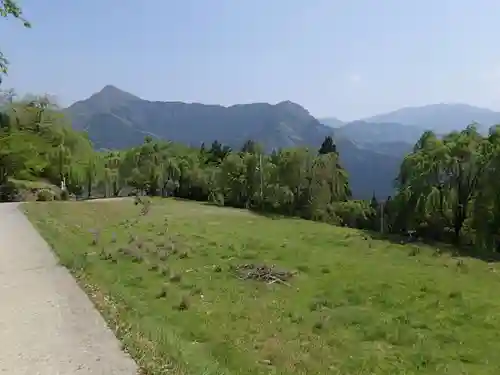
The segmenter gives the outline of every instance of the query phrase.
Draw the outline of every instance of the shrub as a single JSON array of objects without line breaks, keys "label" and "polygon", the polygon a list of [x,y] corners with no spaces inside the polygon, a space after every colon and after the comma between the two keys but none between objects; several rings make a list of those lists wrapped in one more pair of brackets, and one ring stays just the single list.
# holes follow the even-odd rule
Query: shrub
[{"label": "shrub", "polygon": [[55,199],[55,195],[52,191],[45,189],[41,190],[37,193],[37,201],[52,201]]},{"label": "shrub", "polygon": [[0,185],[0,202],[9,202],[22,200],[20,198],[20,190],[15,183],[11,182],[12,181],[8,181],[2,185]]},{"label": "shrub", "polygon": [[370,207],[369,202],[352,200],[353,201],[341,202],[337,202],[330,205],[328,209],[330,217],[340,221],[340,224],[353,228],[366,229],[372,229],[374,220],[376,216],[376,212]]}]

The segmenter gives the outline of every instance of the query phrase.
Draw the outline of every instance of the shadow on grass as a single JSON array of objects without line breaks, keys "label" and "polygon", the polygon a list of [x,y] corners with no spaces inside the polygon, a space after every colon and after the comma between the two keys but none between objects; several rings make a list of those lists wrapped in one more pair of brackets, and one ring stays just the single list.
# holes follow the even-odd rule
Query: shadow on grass
[{"label": "shadow on grass", "polygon": [[500,262],[500,253],[483,251],[480,250],[471,245],[463,245],[459,247],[448,243],[436,241],[428,239],[421,239],[411,238],[407,235],[394,234],[392,233],[387,234],[366,230],[360,230],[368,237],[377,240],[383,240],[395,244],[403,245],[407,244],[412,245],[425,245],[434,247],[443,253],[447,253],[455,257],[467,257],[491,263],[496,262]]},{"label": "shadow on grass", "polygon": [[[398,234],[392,233],[384,234],[366,229],[352,228],[360,231],[368,238],[387,241],[394,244],[403,245],[425,245],[435,247],[439,252],[449,254],[455,257],[466,257],[475,259],[490,263],[495,262],[500,262],[500,253],[496,252],[488,252],[480,250],[471,245],[463,245],[459,247],[453,245],[449,243],[427,239],[417,238],[413,238],[408,235]],[[256,207],[246,208],[252,213],[259,216],[274,220],[287,219],[305,219],[297,216],[290,216],[275,212],[269,211]],[[195,201],[204,206],[211,207],[246,209],[245,207],[223,206],[210,201],[199,200],[177,197],[173,196],[168,198],[181,202],[191,202]]]},{"label": "shadow on grass", "polygon": [[286,215],[279,213],[266,211],[262,209],[256,208],[249,208],[249,211],[256,215],[270,219],[274,220],[285,219],[304,219],[299,217]]}]

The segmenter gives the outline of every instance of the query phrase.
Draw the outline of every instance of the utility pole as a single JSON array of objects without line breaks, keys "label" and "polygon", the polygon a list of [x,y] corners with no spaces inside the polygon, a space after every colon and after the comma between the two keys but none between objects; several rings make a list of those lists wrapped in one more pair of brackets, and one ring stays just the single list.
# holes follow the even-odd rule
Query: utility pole
[{"label": "utility pole", "polygon": [[262,208],[263,198],[263,177],[262,160],[262,155],[260,152],[259,157],[259,163],[260,181],[260,200],[261,206]]},{"label": "utility pole", "polygon": [[384,201],[381,201],[380,206],[380,232],[383,233],[384,229]]}]

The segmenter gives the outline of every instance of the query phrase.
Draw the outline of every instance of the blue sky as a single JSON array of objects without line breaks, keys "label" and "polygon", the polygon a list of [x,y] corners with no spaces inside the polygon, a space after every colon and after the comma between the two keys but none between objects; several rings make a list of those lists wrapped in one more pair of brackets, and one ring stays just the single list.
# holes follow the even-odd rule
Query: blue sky
[{"label": "blue sky", "polygon": [[393,0],[148,0],[143,2],[128,0],[26,0],[19,2],[34,28],[25,30],[16,20],[0,20],[1,49],[11,62],[9,75],[2,87],[13,87],[19,92],[54,94],[63,105],[86,98],[108,83],[149,100],[197,102],[228,105],[236,103],[294,101],[304,106],[315,116],[334,116],[349,120],[407,106],[446,102],[462,102],[500,110],[500,0],[425,0],[415,1]]}]

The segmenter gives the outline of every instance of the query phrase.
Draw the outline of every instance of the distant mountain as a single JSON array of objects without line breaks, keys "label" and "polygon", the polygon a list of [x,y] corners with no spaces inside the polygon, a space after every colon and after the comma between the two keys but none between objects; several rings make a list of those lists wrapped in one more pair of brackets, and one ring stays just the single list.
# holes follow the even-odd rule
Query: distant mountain
[{"label": "distant mountain", "polygon": [[404,125],[412,125],[420,128],[424,130],[432,130],[438,133],[447,133],[456,130],[460,130],[474,122],[480,123],[479,130],[486,131],[493,125],[500,124],[500,112],[496,112],[488,109],[476,107],[465,104],[435,104],[419,107],[410,107],[402,108],[392,112],[373,116],[363,120],[371,123],[398,123]]},{"label": "distant mountain", "polygon": [[298,144],[311,145],[320,145],[326,135],[332,134],[331,129],[321,124],[300,105],[287,101],[276,104],[258,103],[232,106],[228,107],[193,103],[146,101],[111,86],[106,86],[103,90],[93,95],[89,99],[77,102],[65,110],[72,119],[73,128],[86,130],[97,148],[123,148],[133,146],[142,141],[146,134],[198,147],[203,142],[208,143],[214,140],[237,147],[249,139],[259,140],[266,149],[271,150],[275,148],[293,146]]},{"label": "distant mountain", "polygon": [[[296,103],[285,101],[274,105],[266,103],[240,104],[228,107],[195,103],[147,101],[112,86],[107,86],[87,99],[75,103],[65,110],[71,119],[74,128],[87,131],[90,139],[96,148],[121,149],[140,144],[146,135],[179,142],[198,147],[203,143],[210,143],[215,140],[236,148],[241,147],[246,140],[251,139],[260,143],[268,150],[286,147],[303,146],[319,148],[326,135],[333,135],[333,129],[322,124],[305,109]],[[394,180],[403,155],[388,154],[356,146],[350,139],[338,139],[337,145],[342,163],[350,175],[351,189],[357,198],[370,198],[373,192],[382,197],[392,194]]]},{"label": "distant mountain", "polygon": [[369,143],[357,144],[357,147],[361,149],[373,151],[380,154],[389,155],[393,156],[397,158],[401,161],[405,155],[411,152],[413,148],[415,143],[397,141],[391,142],[385,142]]},{"label": "distant mountain", "polygon": [[374,193],[379,198],[385,199],[394,193],[394,183],[404,156],[412,150],[412,145],[404,144],[398,144],[406,147],[392,148],[386,144],[378,144],[374,145],[370,148],[359,147],[347,139],[338,139],[336,142],[342,165],[349,173],[349,182],[355,198],[364,199],[370,199]]},{"label": "distant mountain", "polygon": [[362,120],[348,123],[334,130],[334,134],[337,139],[342,138],[346,138],[359,145],[375,145],[381,143],[406,143],[413,144],[419,139],[423,132],[423,130],[417,126],[398,124],[400,123],[380,123],[361,121]]},{"label": "distant mountain", "polygon": [[111,85],[107,85],[98,93],[91,96],[88,99],[76,102],[64,110],[71,118],[73,128],[88,132],[90,139],[94,142],[94,147],[98,149],[105,148],[126,148],[137,144],[137,139],[143,139],[148,133],[135,127],[135,124],[129,121],[125,118],[119,116],[114,113],[115,108],[124,107],[128,106],[131,102],[140,102],[143,100],[129,93],[123,91]]},{"label": "distant mountain", "polygon": [[346,124],[342,121],[334,117],[330,117],[328,118],[319,118],[318,121],[323,124],[330,127],[334,128],[338,128]]},{"label": "distant mountain", "polygon": [[76,102],[67,109],[71,112],[74,125],[78,124],[79,127],[84,128],[88,117],[89,113],[102,112],[108,112],[118,106],[126,105],[130,102],[141,101],[141,99],[129,93],[123,91],[111,85],[107,85],[97,94],[93,95],[88,99]]}]

